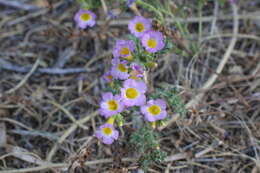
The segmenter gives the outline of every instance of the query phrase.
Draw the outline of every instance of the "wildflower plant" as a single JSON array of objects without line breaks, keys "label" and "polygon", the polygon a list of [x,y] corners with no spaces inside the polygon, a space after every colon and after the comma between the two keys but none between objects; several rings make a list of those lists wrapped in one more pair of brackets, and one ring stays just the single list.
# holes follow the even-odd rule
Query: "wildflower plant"
[{"label": "wildflower plant", "polygon": [[162,33],[153,29],[151,23],[151,19],[145,18],[137,15],[136,17],[129,21],[128,28],[131,34],[128,39],[116,41],[113,50],[113,58],[111,61],[111,69],[103,75],[103,79],[108,83],[108,87],[110,91],[103,94],[100,104],[100,115],[107,119],[107,122],[99,127],[95,134],[98,139],[105,144],[111,144],[121,138],[116,129],[118,126],[122,126],[127,116],[131,114],[137,116],[141,116],[143,120],[143,126],[135,132],[131,137],[130,143],[136,147],[140,153],[147,153],[140,156],[139,161],[140,164],[144,169],[152,163],[161,161],[165,158],[165,153],[161,152],[159,147],[158,136],[152,129],[156,128],[167,116],[167,100],[164,100],[164,97],[157,96],[156,98],[151,98],[152,94],[148,95],[149,90],[148,81],[146,80],[147,74],[146,72],[156,63],[157,58],[166,52],[169,48],[166,36]]},{"label": "wildflower plant", "polygon": [[[149,82],[147,76],[150,69],[156,66],[156,63],[159,58],[173,47],[172,41],[163,33],[153,27],[151,19],[140,16],[135,16],[128,22],[128,28],[130,35],[123,39],[116,40],[112,53],[113,57],[111,61],[111,68],[101,77],[107,84],[106,91],[102,94],[102,98],[99,105],[99,113],[107,121],[96,130],[95,135],[102,143],[109,145],[120,139],[120,135],[117,129],[122,126],[126,120],[134,120],[133,116],[140,116],[142,120],[142,126],[138,128],[130,137],[130,143],[141,153],[139,160],[140,165],[145,169],[152,163],[163,161],[165,157],[165,153],[160,150],[160,146],[158,140],[159,135],[154,130],[167,118],[169,109],[171,113],[175,108],[171,106],[176,106],[178,111],[182,111],[180,105],[182,105],[175,102],[179,98],[171,93],[171,90],[156,89],[154,93],[150,92]],[[78,26],[83,29],[94,26],[96,22],[96,15],[89,10],[81,9],[76,14],[74,18]],[[127,1],[127,5],[130,6],[134,3],[138,1]],[[89,1],[80,0],[81,3],[86,5]],[[134,129],[136,127],[133,123]]]}]

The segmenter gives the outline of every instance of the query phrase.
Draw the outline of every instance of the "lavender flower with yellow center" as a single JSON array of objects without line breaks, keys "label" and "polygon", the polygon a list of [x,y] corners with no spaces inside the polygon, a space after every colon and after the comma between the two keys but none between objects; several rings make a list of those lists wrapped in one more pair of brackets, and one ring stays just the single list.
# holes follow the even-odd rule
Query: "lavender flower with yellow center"
[{"label": "lavender flower with yellow center", "polygon": [[112,82],[113,81],[113,77],[111,73],[111,71],[109,71],[105,72],[105,74],[101,77],[107,82]]},{"label": "lavender flower with yellow center", "polygon": [[124,61],[120,61],[119,58],[114,58],[112,61],[112,66],[113,64],[112,68],[111,73],[113,77],[113,78],[123,80],[128,79],[130,75],[128,73],[128,68],[127,61],[123,60]]},{"label": "lavender flower with yellow center", "polygon": [[146,84],[142,81],[138,81],[133,79],[129,79],[123,82],[123,88],[121,88],[121,97],[123,101],[123,103],[127,106],[140,106],[144,104],[146,100],[145,93],[147,89]]},{"label": "lavender flower with yellow center", "polygon": [[133,41],[131,40],[117,40],[114,48],[113,53],[114,57],[122,57],[127,59],[130,60],[132,59],[132,52],[134,51],[135,47],[135,45]]},{"label": "lavender flower with yellow center", "polygon": [[119,132],[114,128],[112,124],[107,123],[105,124],[100,126],[98,130],[96,131],[95,135],[98,139],[102,140],[103,143],[107,144],[111,144],[115,141],[113,140],[117,140],[119,135]]},{"label": "lavender flower with yellow center", "polygon": [[144,116],[145,120],[149,121],[150,122],[155,122],[155,121],[164,119],[167,115],[166,108],[166,103],[165,101],[161,99],[156,99],[158,100],[151,100],[147,102],[147,104],[141,107],[141,111]]},{"label": "lavender flower with yellow center", "polygon": [[128,28],[132,34],[139,38],[141,38],[145,32],[151,29],[151,20],[145,18],[140,16],[137,16],[129,22],[128,27]]},{"label": "lavender flower with yellow center", "polygon": [[80,10],[75,14],[74,19],[77,24],[78,27],[84,29],[89,26],[89,27],[93,27],[96,23],[95,18],[96,20],[96,15],[92,12],[88,10],[80,9],[82,10]]},{"label": "lavender flower with yellow center", "polygon": [[142,36],[141,41],[142,44],[148,52],[153,53],[157,52],[164,48],[165,45],[163,35],[161,32],[157,31],[149,31],[147,32]]},{"label": "lavender flower with yellow center", "polygon": [[106,118],[111,117],[111,116],[116,114],[122,112],[124,108],[124,105],[120,96],[118,95],[113,96],[113,94],[109,92],[102,94],[102,100],[100,104],[100,108],[99,110],[100,114]]},{"label": "lavender flower with yellow center", "polygon": [[131,66],[131,70],[130,75],[131,77],[130,78],[137,80],[137,79],[141,79],[143,77],[144,71],[143,67],[140,65],[136,63],[132,63]]}]

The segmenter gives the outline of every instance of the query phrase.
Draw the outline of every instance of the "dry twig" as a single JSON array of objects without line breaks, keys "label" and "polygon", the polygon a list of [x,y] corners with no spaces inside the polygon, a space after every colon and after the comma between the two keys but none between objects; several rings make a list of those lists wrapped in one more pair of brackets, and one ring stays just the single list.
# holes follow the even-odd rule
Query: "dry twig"
[{"label": "dry twig", "polygon": [[38,7],[33,5],[27,4],[24,3],[19,0],[18,1],[14,0],[0,0],[0,4],[7,6],[16,8],[29,11],[33,10],[37,10],[38,8]]},{"label": "dry twig", "polygon": [[[95,69],[81,68],[46,68],[37,68],[39,69],[34,72],[43,74],[58,75],[64,75],[76,73],[84,73],[91,72],[95,71]],[[10,71],[18,72],[22,73],[26,73],[30,71],[32,69],[29,67],[27,67],[15,65],[3,59],[0,59],[0,69],[2,69]]]},{"label": "dry twig", "polygon": [[8,94],[12,93],[16,91],[18,89],[23,85],[25,84],[25,83],[29,78],[36,70],[41,60],[41,58],[38,58],[34,65],[26,76],[13,88],[5,92]]}]

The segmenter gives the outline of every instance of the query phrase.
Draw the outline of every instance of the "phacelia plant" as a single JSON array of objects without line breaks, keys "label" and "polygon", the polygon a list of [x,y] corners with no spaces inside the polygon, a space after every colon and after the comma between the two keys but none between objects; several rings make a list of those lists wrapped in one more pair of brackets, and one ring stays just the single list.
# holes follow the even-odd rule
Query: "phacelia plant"
[{"label": "phacelia plant", "polygon": [[[147,95],[149,88],[145,79],[145,71],[149,70],[146,64],[153,62],[156,56],[155,53],[161,53],[159,52],[165,48],[165,37],[161,32],[153,30],[151,24],[151,20],[140,16],[137,16],[130,20],[128,27],[130,33],[134,35],[135,39],[131,40],[117,40],[114,47],[113,52],[114,57],[111,62],[111,69],[104,74],[105,81],[109,83],[119,83],[119,88],[113,88],[114,85],[109,85],[114,89],[115,89],[117,94],[113,95],[111,92],[102,94],[102,100],[100,103],[100,115],[108,119],[106,124],[101,126],[96,135],[103,143],[110,144],[118,138],[118,132],[115,130],[116,126],[114,123],[120,113],[125,111],[129,112],[133,109],[140,112],[143,117],[143,120],[154,125],[156,121],[165,119],[167,116],[167,110],[166,112],[167,105],[166,101],[161,98],[148,100]],[[140,53],[146,57],[139,57]],[[138,46],[140,50],[136,50]]]},{"label": "phacelia plant", "polygon": [[[167,110],[173,111],[172,105],[175,101],[171,99],[171,91],[166,91],[161,93],[161,90],[155,90],[155,93],[150,91],[148,77],[148,71],[152,68],[156,66],[157,59],[169,50],[173,45],[166,35],[153,27],[151,19],[140,16],[136,16],[128,22],[128,29],[130,34],[127,38],[116,40],[112,53],[113,57],[111,61],[111,68],[101,77],[107,83],[107,88],[102,95],[102,98],[99,105],[99,113],[107,121],[96,130],[95,135],[102,143],[109,145],[120,139],[120,135],[117,129],[122,126],[126,119],[128,120],[136,116],[141,116],[143,121],[141,127],[137,128],[135,132],[131,135],[130,143],[136,147],[140,153],[146,153],[140,156],[139,161],[141,167],[146,168],[150,163],[162,161],[165,157],[165,153],[160,151],[158,136],[152,129],[153,129],[162,124],[168,115]],[[89,10],[82,9],[77,12],[74,19],[78,27],[82,29],[94,26],[96,22],[96,15]],[[135,1],[127,1],[127,6],[131,6]],[[81,3],[86,2],[82,0]]]}]

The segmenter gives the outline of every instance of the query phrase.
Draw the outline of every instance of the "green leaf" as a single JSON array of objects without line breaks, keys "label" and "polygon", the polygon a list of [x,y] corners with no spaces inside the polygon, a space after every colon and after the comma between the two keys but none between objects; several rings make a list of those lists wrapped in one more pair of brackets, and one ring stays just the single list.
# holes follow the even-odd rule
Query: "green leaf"
[{"label": "green leaf", "polygon": [[131,135],[130,142],[132,144],[136,147],[139,153],[142,153],[138,161],[141,167],[145,170],[152,164],[156,162],[160,162],[164,160],[166,155],[167,154],[159,150],[159,144],[158,139],[159,135],[155,132],[153,130],[149,124],[148,126],[148,124],[143,127],[139,129]]}]

